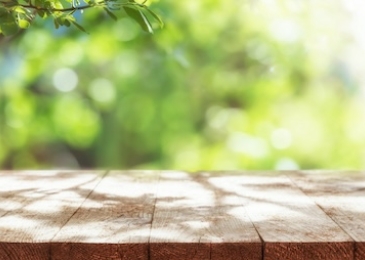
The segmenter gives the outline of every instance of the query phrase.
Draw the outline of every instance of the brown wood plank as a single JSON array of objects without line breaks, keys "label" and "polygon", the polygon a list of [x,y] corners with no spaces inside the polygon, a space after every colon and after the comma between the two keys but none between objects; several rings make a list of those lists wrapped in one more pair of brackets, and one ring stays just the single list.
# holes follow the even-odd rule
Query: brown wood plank
[{"label": "brown wood plank", "polygon": [[100,183],[67,224],[62,229],[53,240],[52,249],[52,259],[56,260],[101,259],[115,259],[132,260],[137,259],[148,260],[148,243],[150,232],[155,200],[155,192],[158,176],[157,172],[147,171],[115,171],[109,173]]},{"label": "brown wood plank", "polygon": [[256,172],[251,175],[234,176],[218,177],[214,179],[214,183],[217,187],[240,197],[247,213],[254,224],[264,242],[264,259],[269,260],[285,259],[292,260],[302,260],[320,260],[324,259],[337,260],[353,259],[353,240],[334,222],[310,199],[300,191],[286,176],[266,176],[265,173],[260,174]]},{"label": "brown wood plank", "polygon": [[[71,172],[63,171],[34,171],[0,172],[0,260],[17,259],[25,260],[105,259],[149,259],[153,260],[176,259],[211,259],[215,260],[246,259],[324,259],[334,260],[339,259],[365,260],[365,173],[343,176],[338,173],[326,174],[322,171],[309,175],[305,173],[291,174],[287,176],[255,172],[233,173],[204,173],[193,175],[183,172],[162,172],[159,182],[155,171],[112,172],[102,180],[102,171]],[[263,240],[264,257],[261,251],[262,246],[257,231]],[[156,192],[158,197],[156,205]]]},{"label": "brown wood plank", "polygon": [[183,172],[163,172],[160,176],[157,199],[150,240],[150,260],[199,260],[203,259],[222,260],[250,259],[255,260],[262,259],[261,242],[257,233],[236,196],[230,193],[224,193],[220,190],[215,188],[209,181],[210,175],[193,176]]},{"label": "brown wood plank", "polygon": [[100,180],[102,176],[102,172],[91,171],[79,172],[53,171],[19,171],[15,172],[0,172],[0,259],[13,260],[20,260],[49,259],[50,241],[80,206],[87,196]]},{"label": "brown wood plank", "polygon": [[347,171],[341,172],[309,171],[290,175],[290,178],[328,214],[338,225],[354,239],[355,243],[355,260],[361,260],[365,259],[365,174],[362,172],[349,172]]}]

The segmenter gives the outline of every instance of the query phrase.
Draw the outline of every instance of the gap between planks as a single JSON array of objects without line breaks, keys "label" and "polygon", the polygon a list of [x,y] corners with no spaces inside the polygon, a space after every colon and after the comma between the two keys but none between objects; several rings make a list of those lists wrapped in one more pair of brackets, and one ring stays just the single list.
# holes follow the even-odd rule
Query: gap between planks
[{"label": "gap between planks", "polygon": [[[358,232],[356,238],[345,225],[349,217],[342,223],[327,211],[318,198],[310,194],[310,189],[299,185],[306,185],[312,181],[307,175],[274,176],[267,173],[211,173],[192,175],[182,172],[162,171],[158,179],[156,171],[136,172],[115,171],[86,185],[78,174],[69,175],[75,185],[52,180],[44,173],[35,174],[31,183],[20,183],[14,198],[5,193],[1,193],[0,209],[9,211],[0,220],[0,234],[6,234],[0,245],[0,259],[157,259],[263,259],[354,259],[359,260],[364,259],[363,254],[364,234]],[[31,208],[44,207],[48,208],[49,213],[43,212],[44,217],[49,217],[53,225],[48,226],[25,223],[11,230],[4,228],[4,223],[9,223],[9,217],[23,216],[28,220],[43,218],[29,214]],[[62,214],[56,211],[49,210],[49,206],[63,208],[65,203],[73,204],[75,210],[62,210]],[[358,183],[356,196],[364,198],[363,186]],[[27,231],[31,230],[33,237],[19,236],[18,231]],[[365,219],[364,211],[359,210],[360,214],[357,218],[361,220]],[[18,178],[16,174],[9,177],[7,181]],[[7,188],[1,182],[0,187],[1,191]],[[24,179],[28,176],[24,173],[18,173]],[[72,189],[76,189],[76,193],[81,197],[75,197]],[[263,246],[256,231],[258,231],[263,241]],[[355,253],[353,240],[357,241]],[[323,229],[329,232],[324,235]],[[342,208],[337,202],[336,207]],[[49,238],[53,233],[54,239]],[[18,203],[11,204],[12,200]]]},{"label": "gap between planks", "polygon": [[352,171],[322,171],[320,175],[318,171],[304,171],[293,173],[289,176],[293,182],[307,195],[335,222],[355,241],[354,256],[354,260],[361,260],[365,259],[365,176],[364,172]]},{"label": "gap between planks", "polygon": [[87,196],[94,188],[102,177],[103,172],[99,171],[70,172],[71,171],[18,171],[16,172],[1,172],[0,177],[0,206],[1,210],[6,211],[0,218],[0,259],[20,259],[24,260],[43,259],[49,259],[50,244],[51,240],[67,222],[80,206]]}]

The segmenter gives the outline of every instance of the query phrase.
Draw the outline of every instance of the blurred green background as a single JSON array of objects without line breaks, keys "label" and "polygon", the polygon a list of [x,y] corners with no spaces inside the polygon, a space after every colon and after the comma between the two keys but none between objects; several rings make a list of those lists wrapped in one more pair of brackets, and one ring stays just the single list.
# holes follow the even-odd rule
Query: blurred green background
[{"label": "blurred green background", "polygon": [[31,28],[13,39],[0,37],[0,169],[86,168],[216,170],[251,169],[363,169],[365,165],[365,30],[364,4],[359,1],[299,1],[261,0],[257,1],[217,0],[161,0],[150,3],[150,7],[164,19],[165,27],[151,35],[144,33],[135,22],[125,17],[121,11],[117,22],[113,21],[100,10],[90,10],[78,15],[78,20],[90,34],[86,34],[71,28],[55,30],[51,21],[40,20]]}]

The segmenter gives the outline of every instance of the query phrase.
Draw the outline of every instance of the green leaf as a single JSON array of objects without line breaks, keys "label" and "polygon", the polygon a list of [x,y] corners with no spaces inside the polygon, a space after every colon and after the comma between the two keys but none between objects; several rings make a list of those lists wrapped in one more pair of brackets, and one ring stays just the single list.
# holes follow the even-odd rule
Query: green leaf
[{"label": "green leaf", "polygon": [[83,28],[85,27],[83,27],[75,21],[71,21],[74,26],[75,26],[80,30],[86,33],[89,33]]},{"label": "green leaf", "polygon": [[19,28],[26,29],[30,26],[30,22],[24,19],[20,20],[19,19],[18,24]]},{"label": "green leaf", "polygon": [[163,28],[164,24],[162,20],[159,15],[158,15],[151,10],[147,7],[144,9],[147,10],[158,22],[161,28]]},{"label": "green leaf", "polygon": [[14,16],[4,8],[0,8],[0,25],[2,33],[6,36],[12,35],[18,32],[19,28],[16,22],[16,20]]},{"label": "green leaf", "polygon": [[151,25],[149,21],[142,11],[140,9],[127,6],[125,6],[123,7],[129,17],[130,17],[138,23],[144,31],[151,33],[153,33],[153,30]]},{"label": "green leaf", "polygon": [[63,25],[67,27],[70,27],[71,26],[71,22],[67,19],[64,19],[63,21]]},{"label": "green leaf", "polygon": [[16,20],[19,28],[23,29],[27,29],[30,26],[31,22],[31,18],[28,13],[29,11],[21,7],[17,7],[19,8],[13,9],[15,14],[16,14],[17,19]]},{"label": "green leaf", "polygon": [[42,10],[37,10],[37,14],[41,17],[44,18],[46,16],[46,12]]},{"label": "green leaf", "polygon": [[55,28],[58,29],[60,25],[57,19],[56,18],[52,21],[54,21]]},{"label": "green leaf", "polygon": [[30,26],[30,21],[27,21],[29,20],[22,18],[24,17],[19,16],[18,19],[18,24],[19,28],[26,29]]},{"label": "green leaf", "polygon": [[7,15],[8,11],[7,12],[7,8],[1,7],[0,8],[0,18],[3,16]]},{"label": "green leaf", "polygon": [[18,2],[15,0],[6,0],[8,1],[3,1],[2,0],[1,5],[7,8],[10,8],[18,5]]},{"label": "green leaf", "polygon": [[23,7],[17,6],[19,7],[12,8],[12,12],[13,11],[17,13],[26,14],[27,12],[27,10]]},{"label": "green leaf", "polygon": [[104,7],[104,9],[109,16],[114,20],[117,21],[118,18],[116,17],[114,13],[109,10],[108,8]]}]

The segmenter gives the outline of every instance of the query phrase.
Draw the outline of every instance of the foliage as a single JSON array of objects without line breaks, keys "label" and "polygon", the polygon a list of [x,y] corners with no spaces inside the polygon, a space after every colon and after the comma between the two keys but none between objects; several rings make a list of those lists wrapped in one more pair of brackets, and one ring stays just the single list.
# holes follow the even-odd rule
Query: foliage
[{"label": "foliage", "polygon": [[5,0],[0,0],[0,32],[7,36],[15,34],[21,29],[26,29],[31,25],[32,21],[38,17],[45,19],[48,18],[52,18],[56,29],[62,26],[70,27],[72,25],[85,32],[85,30],[80,24],[76,22],[75,14],[77,11],[81,11],[92,8],[102,8],[112,19],[117,20],[117,16],[113,12],[118,11],[122,8],[126,14],[140,24],[141,27],[146,31],[152,33],[153,31],[150,20],[152,18],[158,21],[162,27],[162,22],[158,15],[152,11],[143,3],[138,3],[133,0],[121,1],[123,0],[84,0],[85,4],[81,5],[80,0]]},{"label": "foliage", "polygon": [[[352,26],[352,21],[362,19],[364,11],[357,6],[352,12],[347,5],[350,1],[275,1],[265,0],[250,2],[207,0],[193,0],[177,1],[161,0],[150,5],[165,21],[164,29],[155,31],[154,35],[146,33],[123,12],[117,21],[110,20],[106,13],[92,8],[82,14],[75,12],[75,17],[86,29],[91,28],[90,34],[81,33],[75,28],[54,30],[52,20],[34,20],[31,29],[22,32],[15,37],[1,38],[0,70],[0,168],[129,168],[208,170],[326,168],[365,168],[365,116],[363,59],[365,55],[362,26]],[[357,27],[360,34],[353,34]]]}]

